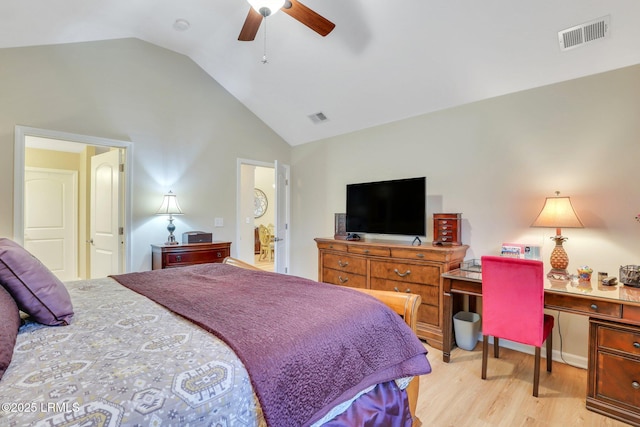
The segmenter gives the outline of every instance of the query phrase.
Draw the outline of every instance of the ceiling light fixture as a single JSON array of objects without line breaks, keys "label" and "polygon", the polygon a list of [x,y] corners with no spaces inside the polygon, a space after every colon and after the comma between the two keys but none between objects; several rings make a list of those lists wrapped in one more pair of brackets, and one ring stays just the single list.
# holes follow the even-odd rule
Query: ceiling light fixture
[{"label": "ceiling light fixture", "polygon": [[248,0],[249,4],[259,13],[266,18],[266,17],[274,14],[284,6],[286,0]]}]

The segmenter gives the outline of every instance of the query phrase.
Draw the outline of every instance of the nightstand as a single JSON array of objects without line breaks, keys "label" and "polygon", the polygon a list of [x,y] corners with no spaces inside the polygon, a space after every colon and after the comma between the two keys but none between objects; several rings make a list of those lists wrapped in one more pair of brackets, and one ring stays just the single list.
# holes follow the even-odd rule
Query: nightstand
[{"label": "nightstand", "polygon": [[230,250],[231,242],[215,242],[211,243],[184,244],[172,245],[151,245],[152,249],[152,270],[186,266],[205,263],[221,263],[226,257],[230,256]]}]

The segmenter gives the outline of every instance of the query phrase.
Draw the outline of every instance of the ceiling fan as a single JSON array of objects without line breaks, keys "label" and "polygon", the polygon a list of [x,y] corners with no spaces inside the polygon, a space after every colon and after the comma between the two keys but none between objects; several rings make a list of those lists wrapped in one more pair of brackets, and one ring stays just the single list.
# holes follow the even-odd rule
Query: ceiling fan
[{"label": "ceiling fan", "polygon": [[253,41],[263,19],[281,10],[287,14],[321,35],[325,36],[331,32],[336,25],[296,0],[248,0],[252,7],[249,11],[239,36],[237,40],[244,41]]}]

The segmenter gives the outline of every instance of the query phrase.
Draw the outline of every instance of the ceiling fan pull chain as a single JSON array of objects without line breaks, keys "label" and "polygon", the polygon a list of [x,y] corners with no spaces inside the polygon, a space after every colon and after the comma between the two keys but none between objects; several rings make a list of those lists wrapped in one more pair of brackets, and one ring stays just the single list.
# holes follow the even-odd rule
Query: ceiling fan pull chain
[{"label": "ceiling fan pull chain", "polygon": [[264,64],[266,64],[268,63],[267,58],[267,18],[265,17],[263,18],[264,24],[264,51],[263,58],[261,62]]}]

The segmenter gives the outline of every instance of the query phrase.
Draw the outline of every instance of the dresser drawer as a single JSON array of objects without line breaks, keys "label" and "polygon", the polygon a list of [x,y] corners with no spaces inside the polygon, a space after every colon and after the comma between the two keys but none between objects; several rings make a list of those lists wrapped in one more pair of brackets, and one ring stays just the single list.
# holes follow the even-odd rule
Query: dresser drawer
[{"label": "dresser drawer", "polygon": [[230,255],[229,250],[225,248],[220,249],[201,251],[189,251],[174,253],[169,253],[165,254],[166,261],[165,266],[166,268],[184,265],[189,265],[205,263],[220,262],[226,257]]},{"label": "dresser drawer", "polygon": [[329,253],[325,253],[323,259],[323,267],[362,275],[366,275],[366,259],[362,258],[348,256],[341,254]]},{"label": "dresser drawer", "polygon": [[595,301],[587,299],[579,299],[574,296],[567,296],[559,293],[545,292],[545,307],[552,309],[557,308],[564,311],[571,311],[580,314],[603,318],[620,319],[622,316],[622,304],[605,301]]},{"label": "dresser drawer", "polygon": [[640,406],[640,361],[624,357],[603,352],[598,352],[597,359],[597,369],[596,390],[595,395],[598,400],[610,400],[617,406],[624,405],[628,405],[630,409],[637,411]]},{"label": "dresser drawer", "polygon": [[372,278],[378,278],[401,282],[411,282],[425,284],[439,285],[440,281],[440,268],[435,266],[383,261],[371,261],[370,269]]},{"label": "dresser drawer", "polygon": [[323,281],[327,283],[344,286],[359,288],[367,288],[366,279],[366,275],[355,274],[343,271],[340,271],[328,268],[323,268]]},{"label": "dresser drawer", "polygon": [[338,251],[347,252],[347,244],[343,243],[325,242],[319,242],[317,243],[318,249],[323,249],[334,250]]},{"label": "dresser drawer", "polygon": [[179,267],[205,263],[221,263],[226,257],[230,256],[230,250],[231,242],[215,242],[211,243],[184,244],[178,245],[152,245],[152,269]]},{"label": "dresser drawer", "polygon": [[612,329],[601,325],[598,329],[598,349],[600,350],[605,349],[606,350],[619,352],[634,356],[640,356],[640,331],[634,331],[627,329]]},{"label": "dresser drawer", "polygon": [[424,260],[426,256],[424,252],[417,250],[413,249],[391,248],[391,258],[398,258],[408,260],[413,260],[411,259],[420,260]]},{"label": "dresser drawer", "polygon": [[390,249],[387,247],[363,246],[353,245],[355,246],[349,246],[348,251],[351,253],[364,255],[369,256],[382,256],[386,257],[390,256]]},{"label": "dresser drawer", "polygon": [[426,285],[415,283],[408,283],[378,278],[371,278],[371,289],[388,291],[392,291],[404,293],[411,293],[420,295],[421,297],[422,304],[429,304],[434,305],[434,300],[437,304],[439,300],[439,286]]}]

